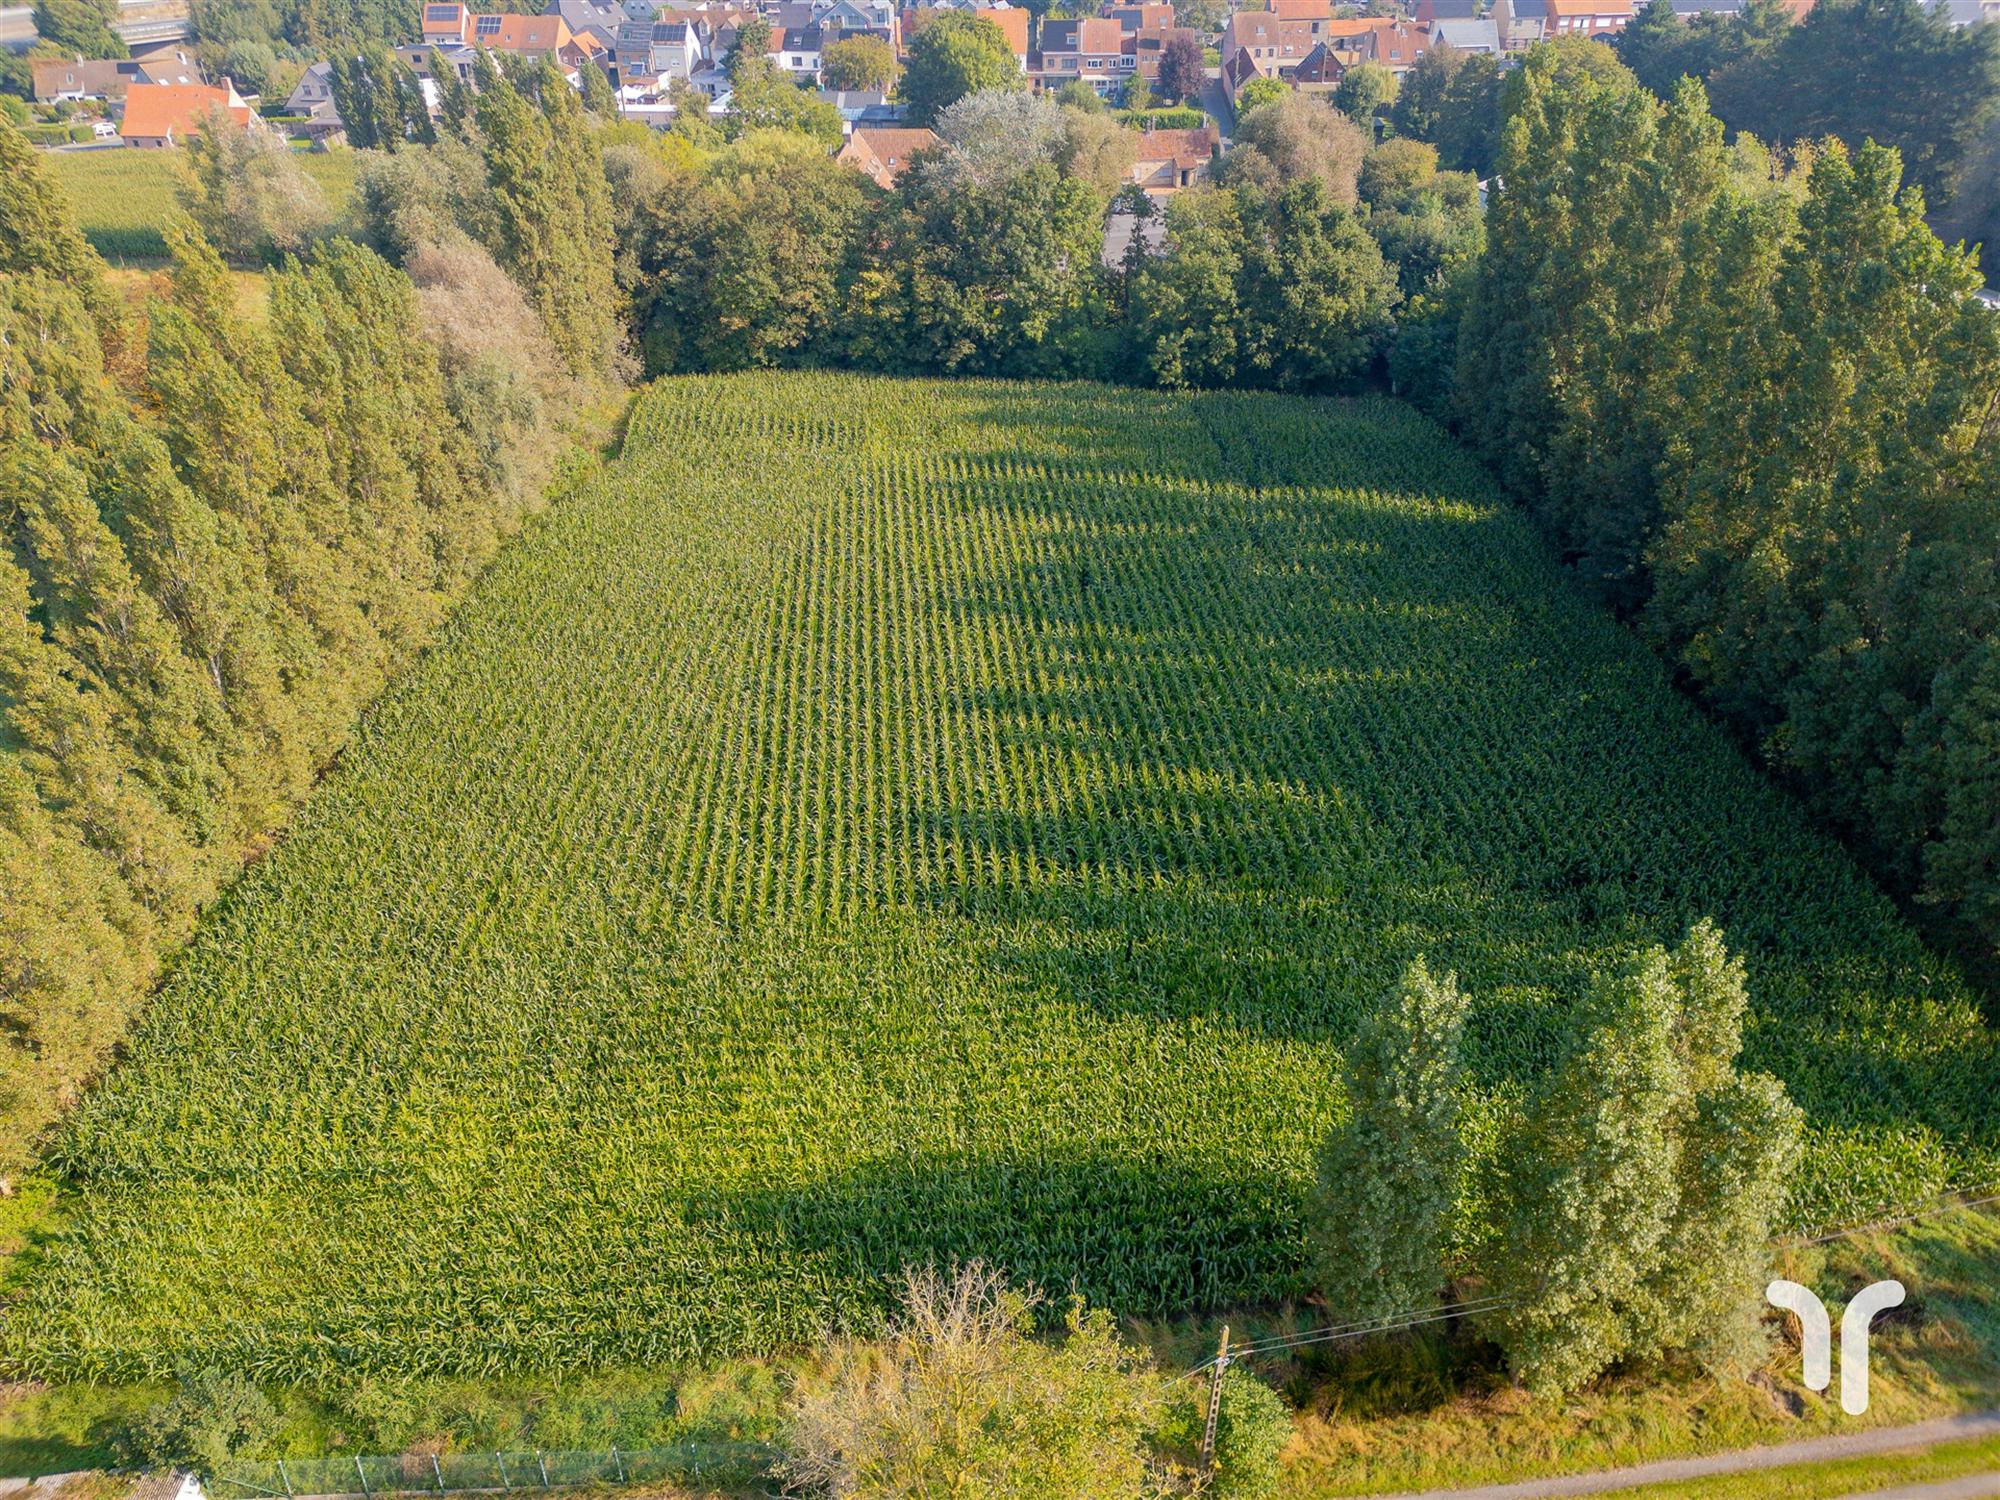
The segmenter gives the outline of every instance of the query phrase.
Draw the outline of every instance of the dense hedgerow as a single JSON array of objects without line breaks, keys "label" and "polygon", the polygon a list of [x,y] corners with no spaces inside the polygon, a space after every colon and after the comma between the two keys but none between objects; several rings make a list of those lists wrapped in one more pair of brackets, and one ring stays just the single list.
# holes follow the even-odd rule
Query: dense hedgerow
[{"label": "dense hedgerow", "polygon": [[622,461],[503,554],[435,648],[391,690],[292,835],[215,910],[130,1043],[128,1061],[69,1120],[52,1158],[80,1190],[8,1322],[8,1346],[33,1373],[132,1375],[215,1363],[273,1376],[541,1369],[762,1347],[878,1318],[899,1267],[971,1258],[1134,1314],[1302,1291],[1316,1149],[1338,1112],[1341,1045],[1419,952],[1472,996],[1462,1056],[1486,1100],[1519,1091],[1559,1060],[1591,974],[1710,915],[1749,968],[1744,1066],[1778,1075],[1810,1120],[1792,1220],[1844,1219],[1994,1171],[1993,1039],[1955,970],[1925,950],[1885,898],[1680,697],[1642,646],[1569,586],[1523,517],[1438,429],[1399,404],[789,373],[671,380],[641,399]]}]

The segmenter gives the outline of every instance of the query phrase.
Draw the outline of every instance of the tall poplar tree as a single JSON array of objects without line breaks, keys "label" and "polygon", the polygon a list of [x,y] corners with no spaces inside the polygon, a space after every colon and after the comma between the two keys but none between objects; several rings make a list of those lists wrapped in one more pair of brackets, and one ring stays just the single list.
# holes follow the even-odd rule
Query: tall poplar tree
[{"label": "tall poplar tree", "polygon": [[612,271],[615,243],[607,183],[577,95],[551,61],[540,69],[540,107],[509,80],[493,74],[477,96],[476,116],[499,222],[498,255],[506,269],[530,292],[554,343],[572,371],[600,373],[609,369],[617,353],[620,305]]}]

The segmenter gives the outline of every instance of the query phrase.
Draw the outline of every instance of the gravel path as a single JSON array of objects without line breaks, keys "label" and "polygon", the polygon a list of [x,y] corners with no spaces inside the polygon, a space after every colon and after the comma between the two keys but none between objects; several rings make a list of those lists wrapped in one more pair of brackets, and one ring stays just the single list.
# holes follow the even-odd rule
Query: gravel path
[{"label": "gravel path", "polygon": [[[1657,1461],[1620,1469],[1459,1489],[1420,1492],[1422,1497],[1452,1496],[1457,1500],[1552,1500],[1556,1497],[1591,1495],[1607,1491],[1927,1447],[1945,1442],[2000,1434],[2000,1410],[1989,1410],[1898,1427],[1875,1429],[1692,1458]],[[2000,1476],[1975,1476],[1931,1486],[1914,1486],[1904,1490],[1872,1492],[1872,1500],[1905,1495],[1926,1500],[1973,1500],[1977,1497],[2000,1496]],[[1418,1491],[1379,1500],[1420,1500]]]}]

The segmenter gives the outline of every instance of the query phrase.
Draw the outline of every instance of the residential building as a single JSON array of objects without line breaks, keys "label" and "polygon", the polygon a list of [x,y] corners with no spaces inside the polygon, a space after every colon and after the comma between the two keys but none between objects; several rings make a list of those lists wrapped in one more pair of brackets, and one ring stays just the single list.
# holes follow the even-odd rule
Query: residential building
[{"label": "residential building", "polygon": [[1045,20],[1041,26],[1040,51],[1030,58],[1029,73],[1037,88],[1056,89],[1071,81],[1083,81],[1101,95],[1116,94],[1136,72],[1136,50],[1117,21],[1102,16],[1075,19]]},{"label": "residential building", "polygon": [[429,60],[434,49],[465,88],[476,88],[475,77],[479,55],[479,50],[469,46],[449,45],[434,47],[421,44],[405,44],[395,49],[396,56],[417,75],[421,82],[434,83]]},{"label": "residential building", "polygon": [[1105,6],[1103,13],[1105,17],[1118,21],[1122,29],[1128,32],[1172,29],[1177,23],[1173,5],[1165,0],[1141,0],[1141,3]]},{"label": "residential building", "polygon": [[544,15],[559,16],[574,36],[590,36],[598,45],[599,49],[608,54],[612,51],[617,28],[627,19],[620,5],[604,0],[549,0],[544,9]]},{"label": "residential building", "polygon": [[1496,55],[1502,51],[1498,25],[1491,16],[1472,19],[1440,19],[1431,25],[1429,35],[1431,45],[1446,44],[1461,52]]},{"label": "residential building", "polygon": [[1211,124],[1195,129],[1173,130],[1149,130],[1141,133],[1131,180],[1149,195],[1165,195],[1190,186],[1208,176],[1215,151],[1216,137]]},{"label": "residential building", "polygon": [[1163,0],[1145,0],[1145,3],[1107,7],[1105,16],[1118,22],[1134,53],[1136,73],[1149,81],[1158,79],[1161,55],[1169,39],[1184,29],[1189,36],[1199,38],[1193,30],[1179,26],[1173,6]]},{"label": "residential building", "polygon": [[834,4],[818,9],[814,22],[828,43],[860,36],[874,36],[901,50],[902,30],[898,10],[892,0],[837,0]]},{"label": "residential building", "polygon": [[819,99],[834,106],[843,121],[844,130],[850,133],[857,127],[892,127],[905,117],[906,106],[890,101],[887,94],[879,90],[847,91],[823,89],[816,92]]},{"label": "residential building", "polygon": [[620,24],[614,37],[613,57],[621,85],[641,79],[656,79],[663,85],[673,79],[687,79],[712,59],[704,27],[696,21],[664,19]]},{"label": "residential building", "polygon": [[1332,15],[1332,0],[1270,0],[1270,14],[1280,20],[1329,20]]},{"label": "residential building", "polygon": [[168,48],[141,58],[113,59],[30,59],[33,95],[38,103],[87,100],[122,101],[133,84],[203,85],[207,82],[198,64],[186,53]]},{"label": "residential building", "polygon": [[91,100],[122,100],[135,78],[133,65],[124,60],[102,59],[32,59],[30,63],[33,94],[38,103]]},{"label": "residential building", "polygon": [[1479,0],[1419,0],[1412,14],[1412,19],[1418,24],[1430,27],[1441,21],[1462,21],[1475,19],[1481,14]]},{"label": "residential building", "polygon": [[927,128],[877,127],[858,127],[851,132],[835,157],[838,161],[862,171],[884,189],[892,187],[908,166],[910,158],[918,151],[938,143],[938,137]]},{"label": "residential building", "polygon": [[1524,51],[1553,35],[1551,28],[1550,0],[1494,0],[1491,13],[1500,37],[1503,51],[1511,54]]},{"label": "residential building", "polygon": [[817,80],[821,66],[823,39],[820,27],[808,26],[787,28],[781,32],[774,30],[770,42],[770,58],[781,70],[796,81]]},{"label": "residential building", "polygon": [[1573,36],[1612,37],[1633,19],[1634,13],[1632,0],[1547,0],[1549,17],[1548,30],[1552,37]]},{"label": "residential building", "polygon": [[1290,71],[1286,79],[1295,92],[1323,96],[1334,92],[1348,68],[1363,60],[1362,54],[1350,46],[1337,46],[1331,42],[1322,41]]},{"label": "residential building", "polygon": [[323,61],[311,64],[301,76],[300,81],[286,100],[286,113],[294,115],[310,115],[316,106],[332,103],[331,65]]},{"label": "residential building", "polygon": [[477,13],[462,4],[428,0],[422,13],[422,40],[425,45],[444,47],[470,47],[515,55],[531,63],[552,56],[566,69],[573,69],[585,61],[600,60],[608,50],[592,36],[576,36],[560,15],[525,15],[510,13]]},{"label": "residential building", "polygon": [[1291,84],[1301,63],[1324,44],[1330,54],[1315,64],[1320,71],[1347,66],[1369,54],[1370,37],[1377,27],[1398,24],[1366,18],[1332,19],[1324,16],[1280,17],[1276,12],[1241,12],[1232,15],[1222,34],[1221,51],[1222,80],[1232,103],[1251,79],[1266,76]]},{"label": "residential building", "polygon": [[1287,63],[1294,65],[1330,34],[1331,20],[1324,17],[1282,18],[1270,11],[1239,11],[1231,15],[1222,33],[1220,48],[1221,61],[1225,69],[1236,55],[1246,53],[1258,63],[1259,71],[1269,76],[1276,76],[1281,66]]},{"label": "residential building", "polygon": [[[1385,67],[1400,78],[1410,70],[1430,45],[1431,33],[1425,28],[1402,20],[1372,20],[1365,44],[1357,48],[1370,61]],[[1614,0],[1599,0],[1607,4]]]},{"label": "residential building", "polygon": [[257,116],[226,77],[220,86],[169,84],[133,84],[128,88],[119,133],[127,146],[151,149],[174,147],[199,131],[202,123],[216,110],[243,128],[262,128]]},{"label": "residential building", "polygon": [[[617,91],[618,109],[621,118],[663,129],[672,124],[676,114],[676,106],[665,97],[663,91],[649,84],[622,85]],[[727,88],[725,79],[722,88],[723,99],[719,101],[711,96],[702,100],[700,106],[711,120],[718,121],[727,114]],[[703,74],[697,74],[693,80],[696,89],[705,95],[710,92],[701,85]]]}]

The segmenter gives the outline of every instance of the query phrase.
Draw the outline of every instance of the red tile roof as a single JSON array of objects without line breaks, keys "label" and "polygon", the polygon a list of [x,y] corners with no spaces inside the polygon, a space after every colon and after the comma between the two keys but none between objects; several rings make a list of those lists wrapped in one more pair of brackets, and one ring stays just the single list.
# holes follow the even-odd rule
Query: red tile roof
[{"label": "red tile roof", "polygon": [[222,109],[235,123],[248,127],[252,115],[248,105],[229,88],[195,85],[134,85],[129,88],[119,133],[127,139],[184,138],[196,132],[209,110]]},{"label": "red tile roof", "polygon": [[1209,128],[1204,126],[1191,129],[1160,129],[1143,131],[1140,136],[1136,161],[1142,163],[1173,161],[1178,165],[1191,166],[1209,163],[1212,155],[1214,139]]},{"label": "red tile roof", "polygon": [[883,127],[856,127],[836,156],[836,160],[857,167],[885,188],[893,185],[907,167],[911,154],[937,143],[939,138],[929,128]]}]

